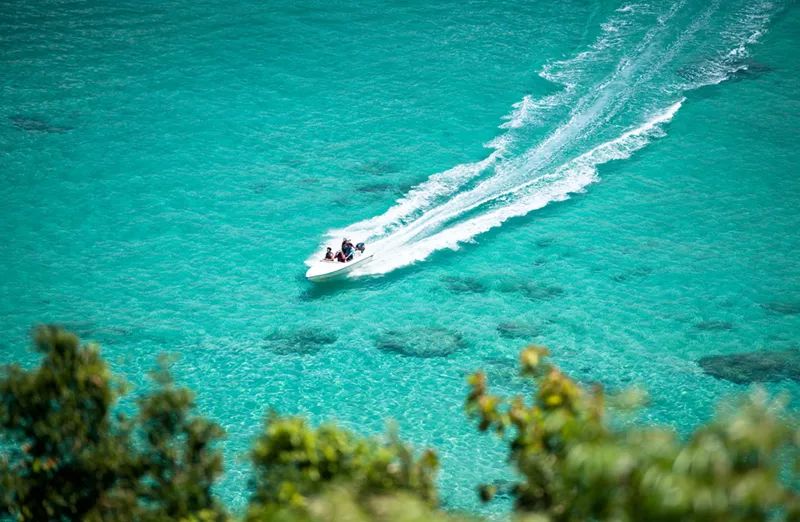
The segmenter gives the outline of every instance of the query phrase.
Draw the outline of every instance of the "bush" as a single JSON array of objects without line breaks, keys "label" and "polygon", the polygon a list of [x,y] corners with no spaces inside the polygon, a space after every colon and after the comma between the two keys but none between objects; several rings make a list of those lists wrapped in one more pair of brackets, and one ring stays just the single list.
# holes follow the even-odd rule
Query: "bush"
[{"label": "bush", "polygon": [[[763,392],[757,392],[730,409],[722,411],[707,425],[699,429],[684,442],[672,430],[663,428],[611,428],[607,420],[606,399],[598,386],[587,391],[546,361],[547,349],[532,347],[521,353],[522,372],[537,383],[537,392],[528,403],[521,397],[506,399],[488,394],[485,375],[478,373],[470,377],[471,390],[466,403],[468,414],[477,420],[480,430],[493,430],[502,436],[510,432],[510,460],[524,479],[513,488],[516,510],[538,514],[551,521],[615,520],[624,521],[743,521],[800,519],[800,504],[796,488],[798,433],[794,423],[787,421],[783,401],[769,401]],[[482,494],[488,501],[494,489],[484,485]]]},{"label": "bush", "polygon": [[222,435],[222,429],[214,423],[190,415],[193,405],[192,394],[186,390],[173,388],[165,374],[160,374],[160,389],[139,400],[140,412],[133,420],[121,415],[112,418],[112,410],[122,392],[121,383],[115,382],[96,345],[80,346],[76,336],[55,327],[41,327],[35,334],[36,347],[45,355],[38,370],[26,371],[17,366],[7,367],[0,383],[0,447],[8,449],[0,462],[0,485],[2,489],[0,509],[20,520],[157,520],[186,518],[200,513],[215,520],[224,518],[224,512],[211,495],[211,485],[221,472],[221,456],[212,446]]},{"label": "bush", "polygon": [[[512,489],[517,519],[529,521],[739,521],[800,520],[796,470],[800,435],[783,402],[757,392],[725,410],[684,440],[667,428],[618,426],[609,423],[607,402],[631,397],[605,397],[600,387],[584,388],[548,362],[545,348],[532,347],[521,353],[521,372],[537,384],[533,398],[491,396],[484,374],[472,374],[465,408],[481,429],[509,439],[509,459],[522,478]],[[154,521],[217,522],[230,519],[211,491],[222,470],[222,458],[215,446],[224,434],[218,425],[193,414],[193,396],[188,390],[176,387],[165,370],[155,372],[156,390],[140,397],[134,417],[112,413],[124,388],[111,374],[95,345],[80,346],[77,337],[52,326],[36,330],[36,346],[44,354],[40,367],[29,371],[9,365],[0,378],[0,517],[10,516],[18,520]],[[250,522],[281,521],[330,522],[339,520],[401,522],[453,522],[464,519],[438,510],[435,478],[438,462],[432,450],[416,456],[391,430],[387,439],[364,438],[330,424],[314,427],[301,418],[270,415],[250,454],[254,465],[251,499],[244,518]],[[479,493],[488,502],[496,491],[492,486],[483,486]]]},{"label": "bush", "polygon": [[274,513],[277,509],[294,508],[305,510],[310,506],[309,499],[327,492],[329,500],[332,487],[348,491],[355,501],[362,501],[376,496],[404,492],[419,499],[429,506],[435,505],[436,495],[434,480],[438,464],[436,455],[431,451],[424,452],[417,460],[408,446],[404,445],[392,430],[386,442],[356,436],[331,424],[313,428],[303,419],[295,417],[281,418],[273,414],[268,419],[264,432],[256,441],[251,454],[255,469],[255,493],[250,504],[248,520],[267,520],[263,513]]}]

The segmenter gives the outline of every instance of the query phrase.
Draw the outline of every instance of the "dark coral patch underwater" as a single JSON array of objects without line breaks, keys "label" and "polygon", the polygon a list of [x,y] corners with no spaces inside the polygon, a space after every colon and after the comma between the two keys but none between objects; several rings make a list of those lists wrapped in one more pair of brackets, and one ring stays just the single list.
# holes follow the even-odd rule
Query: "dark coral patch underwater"
[{"label": "dark coral patch underwater", "polygon": [[471,277],[449,276],[445,276],[440,279],[445,285],[448,291],[458,294],[479,293],[484,293],[489,290],[488,286],[479,279]]},{"label": "dark coral patch underwater", "polygon": [[503,292],[513,292],[518,293],[522,296],[530,300],[549,300],[560,296],[564,294],[564,289],[558,286],[550,285],[534,282],[525,281],[516,283],[509,285],[501,285],[499,289]]},{"label": "dark coral patch underwater", "polygon": [[497,331],[501,337],[509,339],[523,339],[532,340],[540,333],[538,328],[534,325],[527,323],[513,321],[501,322],[497,327]]},{"label": "dark coral patch underwater", "polygon": [[355,191],[360,193],[369,194],[399,193],[399,190],[396,186],[389,183],[374,183],[357,187]]},{"label": "dark coral patch underwater", "polygon": [[445,357],[466,347],[467,343],[462,334],[444,328],[436,327],[422,328],[392,329],[381,333],[376,340],[376,347],[382,351],[410,357],[425,358]]},{"label": "dark coral patch underwater", "polygon": [[43,118],[34,116],[20,115],[10,115],[9,120],[13,126],[20,130],[29,132],[50,133],[63,133],[72,130],[72,127],[62,126],[52,124]]},{"label": "dark coral patch underwater", "polygon": [[750,352],[728,355],[718,355],[702,357],[698,361],[704,372],[716,378],[730,381],[739,384],[746,384],[756,382],[778,381],[785,379],[800,381],[800,350],[793,349],[778,351],[766,351]]},{"label": "dark coral patch underwater", "polygon": [[651,274],[653,271],[652,267],[641,266],[619,273],[612,275],[611,278],[614,282],[620,283],[624,283],[633,280],[643,278]]},{"label": "dark coral patch underwater", "polygon": [[391,163],[382,161],[367,161],[359,166],[360,171],[368,174],[377,175],[393,174],[400,170],[397,166]]},{"label": "dark coral patch underwater", "polygon": [[762,307],[771,313],[783,315],[795,315],[800,314],[800,301],[775,301],[762,304]]},{"label": "dark coral patch underwater", "polygon": [[698,330],[705,331],[729,331],[734,329],[734,324],[726,321],[711,320],[709,321],[702,321],[694,324],[694,328]]},{"label": "dark coral patch underwater", "polygon": [[330,331],[320,328],[305,327],[292,330],[279,328],[274,330],[264,338],[265,347],[279,354],[289,354],[310,355],[316,353],[325,346],[335,343],[337,339],[337,335]]}]

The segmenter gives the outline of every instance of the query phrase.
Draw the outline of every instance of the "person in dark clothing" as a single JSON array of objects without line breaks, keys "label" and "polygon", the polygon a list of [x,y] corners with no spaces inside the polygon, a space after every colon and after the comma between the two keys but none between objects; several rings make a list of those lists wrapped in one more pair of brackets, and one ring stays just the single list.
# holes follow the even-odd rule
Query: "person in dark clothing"
[{"label": "person in dark clothing", "polygon": [[346,262],[347,260],[343,252],[342,251],[338,251],[335,257],[338,262]]},{"label": "person in dark clothing", "polygon": [[335,259],[335,257],[331,247],[327,247],[327,250],[325,255],[324,260],[329,260],[331,261]]},{"label": "person in dark clothing", "polygon": [[350,239],[344,239],[342,245],[342,251],[347,261],[353,260],[355,253],[355,247]]}]

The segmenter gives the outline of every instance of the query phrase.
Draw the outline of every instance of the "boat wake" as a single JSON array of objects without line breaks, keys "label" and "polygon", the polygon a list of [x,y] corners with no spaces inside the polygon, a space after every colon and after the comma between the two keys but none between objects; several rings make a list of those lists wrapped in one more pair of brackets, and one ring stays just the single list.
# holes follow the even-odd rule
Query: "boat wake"
[{"label": "boat wake", "polygon": [[[539,72],[539,76],[560,86],[556,93],[538,99],[529,94],[515,104],[500,126],[503,132],[486,145],[490,152],[482,161],[459,165],[434,175],[412,189],[383,214],[327,233],[323,244],[346,236],[367,242],[374,257],[371,262],[353,271],[353,275],[382,274],[424,259],[439,249],[454,249],[511,218],[523,216],[552,202],[563,201],[598,180],[598,166],[613,160],[623,160],[665,133],[664,127],[679,110],[689,90],[721,82],[748,66],[748,47],[757,42],[778,7],[771,2],[713,2],[699,6],[696,2],[679,1],[672,4],[646,3],[623,5],[602,25],[595,41],[584,51],[567,60],[551,62]],[[309,261],[319,258],[316,252]]]}]

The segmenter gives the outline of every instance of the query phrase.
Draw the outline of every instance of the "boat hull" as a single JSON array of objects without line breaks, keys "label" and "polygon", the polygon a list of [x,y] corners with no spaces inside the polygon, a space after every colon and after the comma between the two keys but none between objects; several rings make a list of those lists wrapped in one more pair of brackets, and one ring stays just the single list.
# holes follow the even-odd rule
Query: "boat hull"
[{"label": "boat hull", "polygon": [[372,254],[364,254],[349,262],[345,263],[341,263],[337,261],[320,261],[311,266],[306,273],[306,277],[309,281],[316,282],[328,281],[340,278],[346,275],[358,266],[363,266],[368,260],[372,258]]}]

